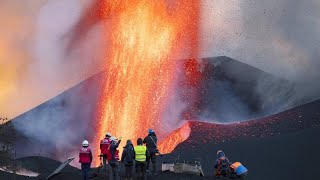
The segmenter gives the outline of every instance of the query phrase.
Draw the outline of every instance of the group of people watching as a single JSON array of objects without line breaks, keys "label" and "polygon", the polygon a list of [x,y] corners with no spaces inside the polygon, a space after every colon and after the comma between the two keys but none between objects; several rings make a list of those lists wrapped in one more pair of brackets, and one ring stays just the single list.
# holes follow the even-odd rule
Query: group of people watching
[{"label": "group of people watching", "polygon": [[[121,142],[121,137],[118,139],[114,137],[109,133],[106,133],[105,138],[100,141],[100,146],[102,162],[103,162],[102,167],[106,171],[107,175],[111,175],[112,179],[118,179],[119,175],[118,176],[119,161],[124,164],[125,168],[125,179],[133,179],[133,168],[135,167],[136,172],[142,179],[146,179],[146,173],[148,169],[150,172],[150,163],[152,163],[152,174],[157,176],[156,165],[156,154],[159,153],[157,147],[157,138],[155,133],[152,129],[148,129],[148,135],[144,139],[140,138],[137,139],[137,146],[133,146],[132,142],[131,140],[127,140],[120,159],[118,147]],[[84,140],[81,147],[79,154],[79,162],[81,163],[81,167],[84,180],[86,180],[89,178],[88,173],[89,172],[92,160],[92,153],[87,140]],[[111,166],[111,171],[108,171],[108,164],[110,168]]]},{"label": "group of people watching", "polygon": [[[125,167],[125,179],[133,179],[133,170],[134,166],[138,178],[146,179],[147,171],[150,171],[150,163],[152,163],[152,174],[157,176],[156,165],[156,153],[160,154],[157,147],[157,138],[155,133],[152,129],[148,129],[148,135],[144,139],[140,138],[137,139],[137,145],[133,146],[132,140],[127,140],[120,159],[118,148],[122,138],[121,137],[118,139],[114,137],[109,133],[106,133],[105,138],[100,141],[100,147],[101,153],[100,158],[102,158],[102,168],[106,171],[107,175],[111,175],[112,179],[118,179],[119,175],[118,176],[119,160]],[[217,177],[235,175],[239,177],[244,177],[247,173],[247,169],[239,162],[231,163],[222,150],[217,151],[217,158],[214,164],[215,171],[214,174]],[[92,153],[87,140],[84,140],[81,147],[79,154],[79,162],[80,162],[84,180],[88,180],[89,178],[88,173],[91,167],[91,163],[93,158]],[[111,171],[108,170],[108,167],[111,167]]]}]

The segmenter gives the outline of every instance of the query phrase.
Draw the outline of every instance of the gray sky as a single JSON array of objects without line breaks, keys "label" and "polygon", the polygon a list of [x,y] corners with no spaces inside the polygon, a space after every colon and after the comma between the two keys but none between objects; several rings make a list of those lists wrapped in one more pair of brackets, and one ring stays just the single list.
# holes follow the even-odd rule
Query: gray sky
[{"label": "gray sky", "polygon": [[[63,37],[70,29],[80,16],[81,11],[89,4],[87,0],[36,0],[25,2],[18,0],[1,0],[0,5],[0,21],[4,28],[0,28],[0,89],[0,114],[13,117],[22,113],[53,97],[90,76],[102,70],[103,59],[98,50],[101,27],[97,26],[90,31],[84,42],[79,44],[77,50],[67,57],[63,53],[67,41]],[[319,69],[320,63],[319,57],[320,53],[320,0],[307,0],[303,1],[291,0],[202,0],[201,39],[202,57],[225,55],[259,68],[268,72],[299,83],[301,93],[318,95],[320,84],[316,82],[320,77]]]},{"label": "gray sky", "polygon": [[259,68],[268,72],[284,77],[293,81],[304,82],[309,79],[315,80],[319,78],[320,74],[318,68],[320,68],[320,38],[319,34],[320,30],[320,1],[316,0],[308,0],[304,1],[294,0],[254,0],[246,1],[232,0],[228,1],[218,0],[212,1],[204,0],[203,26],[202,24],[203,33],[202,56],[207,56],[226,55]]}]

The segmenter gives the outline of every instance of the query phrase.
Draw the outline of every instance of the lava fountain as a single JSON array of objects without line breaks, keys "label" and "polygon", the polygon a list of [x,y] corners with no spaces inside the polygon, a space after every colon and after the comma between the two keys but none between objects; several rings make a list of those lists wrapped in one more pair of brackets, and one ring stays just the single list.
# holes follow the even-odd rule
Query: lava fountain
[{"label": "lava fountain", "polygon": [[163,0],[140,0],[116,1],[102,2],[104,16],[108,16],[109,20],[105,22],[106,37],[109,41],[106,50],[106,76],[104,84],[104,89],[101,95],[98,113],[98,133],[96,139],[97,142],[104,137],[106,132],[110,132],[116,136],[122,136],[124,140],[131,139],[135,141],[138,137],[145,137],[148,128],[154,128],[158,135],[171,133],[163,129],[160,117],[165,107],[173,85],[179,63],[174,60],[180,57],[197,57],[198,49],[198,32],[199,4],[198,0],[188,0],[175,2]]}]

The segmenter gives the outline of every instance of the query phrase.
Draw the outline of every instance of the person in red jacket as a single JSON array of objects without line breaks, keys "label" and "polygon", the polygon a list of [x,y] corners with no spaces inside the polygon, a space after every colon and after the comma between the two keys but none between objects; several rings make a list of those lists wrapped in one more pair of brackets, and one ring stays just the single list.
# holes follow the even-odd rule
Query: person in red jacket
[{"label": "person in red jacket", "polygon": [[79,163],[81,163],[81,168],[84,180],[89,180],[88,173],[90,170],[92,159],[92,154],[91,149],[87,146],[89,146],[89,142],[86,140],[85,139],[82,143],[82,148],[80,149],[79,156]]},{"label": "person in red jacket", "polygon": [[111,134],[108,132],[107,131],[105,138],[100,141],[100,146],[101,154],[103,158],[103,170],[104,168],[107,172],[107,162],[108,156],[107,158],[109,151],[109,147],[111,143],[110,136],[111,138]]}]

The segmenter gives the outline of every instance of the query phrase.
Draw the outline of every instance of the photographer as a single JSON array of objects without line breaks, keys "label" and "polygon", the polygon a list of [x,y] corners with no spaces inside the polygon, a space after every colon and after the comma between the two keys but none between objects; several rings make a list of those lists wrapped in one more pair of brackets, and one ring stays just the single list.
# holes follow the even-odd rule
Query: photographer
[{"label": "photographer", "polygon": [[148,136],[145,137],[143,141],[144,144],[145,142],[148,151],[150,155],[146,160],[147,160],[147,169],[150,171],[149,167],[150,163],[150,159],[151,161],[153,166],[152,173],[153,175],[157,175],[156,166],[156,153],[160,153],[157,148],[157,138],[155,132],[151,129],[149,129],[148,132]]}]

